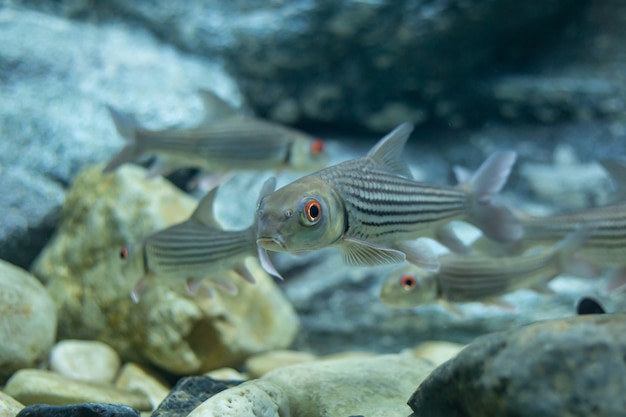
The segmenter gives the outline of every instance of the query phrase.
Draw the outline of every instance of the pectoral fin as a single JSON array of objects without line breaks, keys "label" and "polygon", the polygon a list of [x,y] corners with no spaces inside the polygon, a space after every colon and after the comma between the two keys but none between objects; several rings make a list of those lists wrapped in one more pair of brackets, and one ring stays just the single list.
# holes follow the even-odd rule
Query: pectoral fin
[{"label": "pectoral fin", "polygon": [[439,272],[440,264],[436,254],[432,247],[425,240],[417,240],[415,241],[405,242],[397,245],[397,249],[404,253],[408,262],[424,269],[430,272]]},{"label": "pectoral fin", "polygon": [[342,251],[344,262],[351,265],[375,265],[399,263],[404,262],[406,258],[405,254],[398,250],[382,247],[369,242],[353,238],[344,237],[340,246]]}]

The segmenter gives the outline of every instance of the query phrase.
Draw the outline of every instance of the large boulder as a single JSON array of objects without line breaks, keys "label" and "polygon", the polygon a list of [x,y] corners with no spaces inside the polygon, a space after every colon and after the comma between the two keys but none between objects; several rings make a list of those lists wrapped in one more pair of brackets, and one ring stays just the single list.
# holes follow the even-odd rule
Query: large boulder
[{"label": "large boulder", "polygon": [[408,402],[414,412],[411,417],[447,416],[468,417],[504,416],[519,417],[531,416],[560,417],[588,416],[607,417],[624,415],[626,408],[626,362],[626,315],[622,313],[605,315],[580,316],[566,319],[540,322],[522,328],[483,337],[470,344],[455,358],[437,368],[419,387]]},{"label": "large boulder", "polygon": [[218,291],[214,298],[184,296],[184,282],[166,283],[158,280],[147,288],[138,304],[132,303],[129,293],[138,277],[124,277],[118,255],[121,246],[137,241],[147,234],[188,218],[197,202],[162,178],[148,180],[144,169],[126,165],[113,174],[103,175],[101,164],[79,174],[67,196],[60,226],[55,236],[34,263],[33,271],[46,285],[57,307],[60,323],[59,338],[100,340],[114,347],[123,358],[152,363],[171,372],[179,374],[197,373],[225,366],[237,365],[253,353],[290,346],[298,327],[298,320],[291,306],[269,276],[254,262],[248,263],[257,282],[254,286],[240,279],[235,284],[240,292],[234,297]]}]

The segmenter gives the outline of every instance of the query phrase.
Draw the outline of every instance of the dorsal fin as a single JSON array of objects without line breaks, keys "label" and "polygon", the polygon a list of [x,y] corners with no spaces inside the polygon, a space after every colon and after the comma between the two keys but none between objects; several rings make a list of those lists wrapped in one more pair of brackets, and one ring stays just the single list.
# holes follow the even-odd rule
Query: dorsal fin
[{"label": "dorsal fin", "polygon": [[204,125],[213,123],[222,120],[238,116],[241,115],[233,107],[221,98],[211,91],[200,89],[198,93],[202,100],[204,108],[204,117],[202,123]]},{"label": "dorsal fin", "polygon": [[269,194],[273,192],[276,186],[276,178],[274,177],[269,177],[264,183],[257,199],[257,208],[262,198]]},{"label": "dorsal fin", "polygon": [[209,192],[206,196],[201,199],[190,218],[201,224],[210,227],[217,228],[221,227],[215,218],[213,209],[214,201],[216,197],[219,187],[216,187]]},{"label": "dorsal fin", "polygon": [[367,157],[381,164],[387,169],[395,174],[409,178],[413,177],[406,163],[402,158],[404,147],[408,138],[413,130],[413,124],[409,122],[404,122],[397,127],[383,138],[368,152]]},{"label": "dorsal fin", "polygon": [[613,201],[621,201],[626,200],[626,162],[621,159],[604,158],[599,160],[599,162],[603,169],[607,172],[610,177],[614,187],[612,195],[613,197]]}]

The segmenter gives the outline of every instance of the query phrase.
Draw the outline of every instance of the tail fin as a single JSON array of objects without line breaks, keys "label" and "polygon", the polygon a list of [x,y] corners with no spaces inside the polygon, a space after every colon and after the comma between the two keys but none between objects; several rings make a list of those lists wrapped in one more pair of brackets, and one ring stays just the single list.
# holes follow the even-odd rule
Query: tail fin
[{"label": "tail fin", "polygon": [[135,160],[140,154],[137,144],[136,135],[137,122],[132,118],[121,113],[109,105],[106,106],[119,134],[123,137],[126,142],[126,144],[123,149],[110,160],[102,172],[106,173],[111,172],[124,163]]},{"label": "tail fin", "polygon": [[500,151],[492,154],[462,186],[468,188],[472,196],[471,221],[482,230],[485,235],[492,239],[503,242],[513,241],[521,239],[523,235],[523,227],[510,209],[495,200],[495,196],[505,184],[517,156],[514,151]]}]

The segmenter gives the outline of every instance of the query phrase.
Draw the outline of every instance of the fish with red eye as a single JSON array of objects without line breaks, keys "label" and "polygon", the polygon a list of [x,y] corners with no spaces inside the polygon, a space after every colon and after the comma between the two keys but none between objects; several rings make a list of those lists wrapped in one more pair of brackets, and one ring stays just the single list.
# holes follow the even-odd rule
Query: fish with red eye
[{"label": "fish with red eye", "polygon": [[417,284],[417,280],[415,276],[414,275],[406,274],[408,275],[403,275],[400,279],[400,283],[403,289],[407,291],[409,291],[415,288]]},{"label": "fish with red eye", "polygon": [[310,150],[313,155],[317,155],[323,153],[325,149],[325,144],[323,140],[319,139],[316,139],[311,142]]},{"label": "fish with red eye", "polygon": [[314,224],[318,222],[321,218],[322,214],[322,208],[320,203],[317,200],[313,199],[305,203],[304,208],[304,214],[306,219],[309,223]]}]

